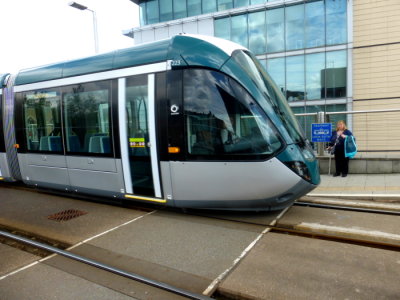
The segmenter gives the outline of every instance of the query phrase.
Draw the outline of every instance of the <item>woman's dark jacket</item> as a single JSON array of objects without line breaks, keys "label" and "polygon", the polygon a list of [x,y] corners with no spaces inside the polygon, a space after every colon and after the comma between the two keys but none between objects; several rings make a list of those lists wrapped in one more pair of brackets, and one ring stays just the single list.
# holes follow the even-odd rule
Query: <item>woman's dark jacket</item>
[{"label": "woman's dark jacket", "polygon": [[[344,144],[345,138],[344,138],[340,136],[337,140],[337,131],[333,131],[329,144],[330,147],[334,146],[336,139],[337,141],[336,146],[335,149],[335,153],[337,153],[339,151],[344,152]],[[352,132],[349,130],[347,129],[343,131],[343,134],[347,136],[352,135]]]}]

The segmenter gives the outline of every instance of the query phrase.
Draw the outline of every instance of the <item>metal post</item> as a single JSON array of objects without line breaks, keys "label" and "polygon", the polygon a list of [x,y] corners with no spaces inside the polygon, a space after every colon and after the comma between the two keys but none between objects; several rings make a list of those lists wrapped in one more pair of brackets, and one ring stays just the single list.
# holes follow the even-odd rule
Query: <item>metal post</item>
[{"label": "metal post", "polygon": [[96,12],[90,9],[86,9],[92,12],[93,16],[93,24],[94,36],[95,48],[95,52],[96,54],[99,53],[99,47],[98,36],[97,23],[97,19]]},{"label": "metal post", "polygon": [[[324,156],[324,142],[318,142],[317,144],[318,156]],[[317,115],[317,123],[325,123],[325,112],[318,112]]]},{"label": "metal post", "polygon": [[96,12],[90,9],[86,6],[83,5],[76,2],[70,2],[69,5],[70,6],[80,10],[87,10],[93,13],[93,27],[94,35],[95,51],[96,55],[99,51],[98,39],[97,20]]}]

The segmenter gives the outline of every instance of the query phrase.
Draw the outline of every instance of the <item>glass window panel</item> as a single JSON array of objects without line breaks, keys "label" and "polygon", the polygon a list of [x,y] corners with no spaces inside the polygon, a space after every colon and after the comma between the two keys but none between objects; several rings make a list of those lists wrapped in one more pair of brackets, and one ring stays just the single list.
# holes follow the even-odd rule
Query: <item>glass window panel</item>
[{"label": "glass window panel", "polygon": [[251,0],[251,5],[262,4],[265,2],[267,2],[267,0]]},{"label": "glass window panel", "polygon": [[286,17],[285,15],[286,23],[286,32],[285,30],[286,36],[286,50],[288,51],[293,50],[300,49],[304,48],[304,5],[303,4],[299,5],[286,7]]},{"label": "glass window panel", "polygon": [[284,40],[284,8],[278,8],[280,9],[267,10],[267,15],[266,19],[267,23],[267,52],[271,53],[272,52],[277,52],[284,51],[285,47]]},{"label": "glass window panel", "polygon": [[[315,105],[299,107],[292,107],[294,114],[301,113],[312,113],[324,111],[325,112],[335,112],[346,111],[346,104],[336,104],[332,105]],[[311,141],[311,124],[317,122],[317,116],[297,116],[297,117],[304,129],[306,133],[307,138]],[[327,123],[332,123],[332,128],[335,128],[337,121],[342,120],[346,120],[346,114],[341,114],[337,115],[327,115]],[[312,143],[314,149],[316,150],[316,144]]]},{"label": "glass window panel", "polygon": [[242,14],[244,15],[239,15],[231,17],[231,40],[245,47],[248,47],[248,43],[247,22],[247,14]]},{"label": "glass window panel", "polygon": [[201,5],[201,0],[187,0],[188,10],[188,16],[193,16],[200,15],[202,14]]},{"label": "glass window panel", "polygon": [[218,11],[226,10],[229,9],[233,8],[233,0],[217,0],[218,2]]},{"label": "glass window panel", "polygon": [[265,53],[266,49],[266,26],[265,11],[260,11],[262,12],[251,13],[248,15],[249,29],[248,36],[249,34],[249,49],[255,54],[261,54]]},{"label": "glass window panel", "polygon": [[326,53],[326,68],[325,73],[326,95],[327,98],[337,98],[346,97],[347,83],[347,53],[345,49],[340,51],[334,51]]},{"label": "glass window panel", "polygon": [[[346,104],[339,104],[337,105],[332,105],[310,106],[292,107],[294,114],[306,113],[325,112],[335,112],[346,111]],[[299,122],[303,128],[306,134],[307,139],[311,140],[311,124],[317,122],[316,116],[296,116]],[[332,123],[333,127],[331,128],[335,128],[337,121],[342,120],[346,120],[346,114],[339,114],[337,115],[327,115],[327,123]],[[316,144],[312,143],[314,149],[316,150]]]},{"label": "glass window panel", "polygon": [[174,0],[173,3],[174,19],[178,19],[187,17],[187,12],[186,1],[182,0]]},{"label": "glass window panel", "polygon": [[305,9],[305,13],[306,47],[307,48],[317,47],[325,45],[325,7],[323,1],[314,2],[306,3]]},{"label": "glass window panel", "polygon": [[347,42],[347,0],[326,0],[326,35],[327,45],[343,44]]},{"label": "glass window panel", "polygon": [[217,10],[217,6],[216,1],[218,0],[202,0],[202,10],[204,14],[209,13],[216,12]]},{"label": "glass window panel", "polygon": [[285,80],[285,58],[283,57],[281,58],[276,58],[267,60],[267,71],[275,82],[284,95],[286,94],[285,91],[285,85],[286,87]]},{"label": "glass window panel", "polygon": [[217,158],[222,155],[257,155],[261,154],[268,155],[279,150],[282,144],[271,123],[251,97],[239,84],[218,72],[199,69],[191,69],[184,72],[184,101],[186,129],[188,148],[190,154]]},{"label": "glass window panel", "polygon": [[160,4],[160,20],[161,22],[168,21],[173,19],[172,0],[161,0],[159,6]]},{"label": "glass window panel", "polygon": [[31,151],[52,152],[57,152],[59,153],[63,151],[60,110],[60,93],[54,89],[49,90],[35,91],[24,94],[24,118],[27,149]]},{"label": "glass window panel", "polygon": [[159,5],[158,0],[151,0],[153,1],[148,1],[146,4],[146,10],[147,20],[147,24],[151,24],[158,23],[159,21]]},{"label": "glass window panel", "polygon": [[231,36],[230,29],[231,28],[230,23],[230,19],[228,16],[227,18],[217,19],[214,22],[215,26],[214,27],[215,33],[214,31],[215,36],[221,38],[225,39],[230,40]]},{"label": "glass window panel", "polygon": [[249,5],[249,0],[234,0],[234,7],[240,7]]},{"label": "glass window panel", "polygon": [[139,4],[139,11],[140,21],[140,25],[143,26],[149,24],[147,23],[146,6],[146,2],[143,2]]},{"label": "glass window panel", "polygon": [[111,86],[111,81],[103,81],[76,85],[63,88],[64,121],[65,125],[67,152],[80,153],[87,153],[108,154],[112,153],[110,130],[111,123],[110,120],[111,111],[110,102],[111,94],[110,90]]},{"label": "glass window panel", "polygon": [[[342,114],[327,115],[327,122],[332,123],[332,129],[335,130],[337,122],[341,120],[345,120],[346,124],[347,123],[346,119],[348,115],[344,113]],[[347,109],[346,104],[337,104],[333,105],[326,105],[325,110],[327,112],[336,112],[347,111]]]},{"label": "glass window panel", "polygon": [[324,77],[322,74],[325,72],[325,53],[317,53],[315,54],[310,54],[306,55],[306,95],[308,100],[321,99],[325,98],[325,83],[322,81]]},{"label": "glass window panel", "polygon": [[148,91],[148,79],[147,75],[137,75],[139,76],[128,77],[126,80],[126,109],[125,107],[127,122],[127,134],[129,159],[132,182],[133,190],[135,194],[154,196],[154,190],[151,163],[151,155],[149,145],[149,132],[148,109],[149,102]]},{"label": "glass window panel", "polygon": [[304,56],[303,55],[297,56],[286,57],[286,96],[289,101],[295,101],[304,100],[305,93],[304,74]]}]

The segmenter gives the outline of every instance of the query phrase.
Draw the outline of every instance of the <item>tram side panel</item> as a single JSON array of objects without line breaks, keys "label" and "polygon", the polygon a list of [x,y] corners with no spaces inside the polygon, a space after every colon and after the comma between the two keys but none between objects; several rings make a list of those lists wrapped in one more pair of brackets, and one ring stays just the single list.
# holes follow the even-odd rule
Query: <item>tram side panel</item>
[{"label": "tram side panel", "polygon": [[[113,140],[111,110],[111,101],[112,95],[111,80],[105,82],[80,84],[78,80],[75,85],[34,89],[17,93],[17,110],[16,117],[18,142],[20,146],[18,155],[22,174],[22,179],[26,184],[63,190],[94,194],[105,196],[116,195],[123,189],[121,177],[121,162],[114,157],[115,151]],[[47,84],[42,82],[41,87]]]},{"label": "tram side panel", "polygon": [[123,189],[122,168],[120,154],[117,116],[115,112],[117,108],[116,104],[118,95],[117,86],[117,80],[110,80],[96,81],[96,74],[93,74],[93,82],[73,84],[62,88],[63,120],[65,139],[65,148],[67,164],[71,187],[74,191],[84,193],[112,197],[117,197]]}]

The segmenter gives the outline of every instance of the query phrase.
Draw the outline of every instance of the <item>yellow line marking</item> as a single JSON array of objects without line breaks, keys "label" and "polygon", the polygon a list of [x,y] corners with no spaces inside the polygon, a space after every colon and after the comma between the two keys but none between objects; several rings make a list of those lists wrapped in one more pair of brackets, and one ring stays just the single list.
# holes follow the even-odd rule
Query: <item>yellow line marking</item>
[{"label": "yellow line marking", "polygon": [[125,198],[128,198],[141,200],[150,201],[160,203],[166,203],[167,201],[166,199],[162,199],[154,198],[144,197],[129,195],[125,195]]}]

